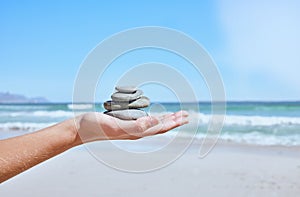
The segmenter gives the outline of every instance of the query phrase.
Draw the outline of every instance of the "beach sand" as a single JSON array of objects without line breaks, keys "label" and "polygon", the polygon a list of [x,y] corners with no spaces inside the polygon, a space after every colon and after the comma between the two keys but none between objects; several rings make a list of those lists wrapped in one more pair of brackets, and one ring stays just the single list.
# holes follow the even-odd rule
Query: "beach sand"
[{"label": "beach sand", "polygon": [[[111,168],[103,164],[90,155],[83,146],[72,149],[33,168],[7,181],[0,185],[0,196],[6,197],[15,196],[28,196],[32,197],[39,196],[70,196],[74,197],[81,196],[132,196],[136,197],[153,196],[268,196],[299,196],[300,192],[300,147],[266,147],[250,145],[242,145],[225,142],[219,142],[210,154],[206,157],[202,159],[198,157],[200,141],[196,140],[188,150],[178,159],[167,167],[152,172],[144,173],[131,173],[121,172]],[[92,145],[101,149],[106,147],[102,142],[97,142]],[[115,153],[111,152],[112,157],[117,158],[122,156]],[[106,152],[111,153],[108,146]],[[162,137],[155,137],[158,141]],[[165,157],[163,154],[158,157]]]}]

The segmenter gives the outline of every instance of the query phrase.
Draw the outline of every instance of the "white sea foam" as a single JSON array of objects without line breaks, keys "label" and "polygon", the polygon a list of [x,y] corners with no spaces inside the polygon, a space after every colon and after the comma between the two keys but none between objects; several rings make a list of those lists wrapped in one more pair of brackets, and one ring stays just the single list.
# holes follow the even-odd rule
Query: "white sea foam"
[{"label": "white sea foam", "polygon": [[232,125],[245,125],[245,126],[249,125],[268,126],[284,124],[287,125],[296,124],[300,124],[300,117],[273,117],[253,116],[243,116],[227,115],[226,117],[225,124]]},{"label": "white sea foam", "polygon": [[[274,117],[260,116],[255,116],[235,115],[225,115],[224,125],[230,125],[251,126],[263,126],[284,125],[291,125],[295,124],[296,125],[300,125],[300,117],[280,117],[272,116]],[[212,115],[204,114],[203,113],[189,112],[190,116],[190,122],[194,123],[199,121],[200,124],[208,124],[212,117]]]},{"label": "white sea foam", "polygon": [[[195,137],[195,139],[199,139],[202,140],[205,138],[212,138],[212,137],[216,138],[217,137],[219,141],[220,140],[224,140],[224,141],[237,143],[244,144],[255,145],[270,146],[274,145],[291,146],[300,146],[300,136],[298,135],[277,136],[264,134],[260,132],[256,132],[244,133],[222,133],[218,136],[213,136],[205,133],[199,133],[195,135],[193,135],[189,132],[182,130],[180,136],[186,138]],[[177,132],[169,132],[164,135],[173,138],[175,138],[179,136]]]},{"label": "white sea foam", "polygon": [[[265,145],[278,145],[291,146],[300,145],[300,117],[276,117],[256,116],[234,115],[225,115],[224,126],[220,134],[219,139],[233,142],[246,144]],[[189,112],[190,123],[181,127],[183,132],[192,136],[199,125],[201,127],[198,131],[196,137],[202,139],[206,137],[207,133],[207,127],[212,117],[211,115],[207,114],[193,112]],[[172,135],[177,134],[174,132],[170,132],[166,135]],[[208,133],[208,138],[212,135]]]},{"label": "white sea foam", "polygon": [[42,117],[71,117],[75,114],[72,112],[60,110],[55,110],[57,111],[36,111],[32,113],[33,116]]},{"label": "white sea foam", "polygon": [[91,104],[69,104],[67,105],[69,109],[73,110],[77,110],[92,109],[93,107],[93,105]]},{"label": "white sea foam", "polygon": [[17,130],[28,131],[32,131],[47,127],[51,125],[55,124],[55,122],[49,123],[40,123],[22,122],[8,122],[6,123],[0,123],[0,130]]},{"label": "white sea foam", "polygon": [[5,113],[1,113],[1,116],[18,117],[48,117],[52,118],[59,117],[71,117],[75,114],[73,112],[61,110],[58,110],[54,111],[37,111],[29,112],[23,111],[17,112]]},{"label": "white sea foam", "polygon": [[277,136],[263,134],[260,132],[254,132],[256,131],[248,133],[243,134],[239,134],[235,133],[236,134],[228,133],[222,134],[219,139],[223,139],[223,140],[246,144],[265,145],[278,145],[291,146],[300,145],[300,136],[298,135]]}]

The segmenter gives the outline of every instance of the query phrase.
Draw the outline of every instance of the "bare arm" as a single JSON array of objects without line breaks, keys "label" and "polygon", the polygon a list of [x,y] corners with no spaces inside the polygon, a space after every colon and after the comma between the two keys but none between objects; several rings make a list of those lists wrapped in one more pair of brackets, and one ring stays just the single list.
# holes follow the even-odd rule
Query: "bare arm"
[{"label": "bare arm", "polygon": [[34,166],[71,148],[81,144],[93,141],[106,140],[131,139],[138,139],[147,136],[166,132],[169,130],[187,123],[187,113],[183,111],[159,117],[144,117],[134,121],[124,121],[99,113],[89,113],[78,116],[74,119],[70,119],[39,131],[21,136],[3,140],[0,140],[0,183]]}]

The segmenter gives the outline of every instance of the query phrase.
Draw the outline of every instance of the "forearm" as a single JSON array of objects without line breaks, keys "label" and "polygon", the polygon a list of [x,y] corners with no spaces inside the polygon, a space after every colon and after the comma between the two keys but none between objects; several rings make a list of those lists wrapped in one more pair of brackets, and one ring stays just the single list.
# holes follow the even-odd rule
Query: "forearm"
[{"label": "forearm", "polygon": [[41,130],[36,132],[25,135],[3,140],[0,141],[0,183],[32,167],[48,159],[73,147],[80,144],[81,142],[76,131],[73,120],[71,119]]}]

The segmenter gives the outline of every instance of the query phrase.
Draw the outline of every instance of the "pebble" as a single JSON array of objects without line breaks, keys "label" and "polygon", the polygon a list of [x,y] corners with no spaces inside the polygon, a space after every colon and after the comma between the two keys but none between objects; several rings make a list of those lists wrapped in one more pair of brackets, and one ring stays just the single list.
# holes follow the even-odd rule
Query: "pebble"
[{"label": "pebble", "polygon": [[141,110],[137,109],[128,109],[124,110],[120,110],[110,111],[103,112],[106,114],[123,120],[135,120],[142,117],[147,116],[147,113]]},{"label": "pebble", "polygon": [[122,102],[110,101],[106,101],[104,104],[104,108],[107,110],[113,110],[130,109],[134,109],[148,107],[150,104],[150,99],[145,96],[141,96],[140,98],[131,102]]},{"label": "pebble", "polygon": [[143,93],[142,90],[137,90],[133,93],[129,93],[115,92],[115,93],[111,95],[112,100],[115,101],[128,102],[136,100],[141,97]]},{"label": "pebble", "polygon": [[138,89],[134,86],[116,86],[115,88],[118,92],[125,93],[135,93]]}]

